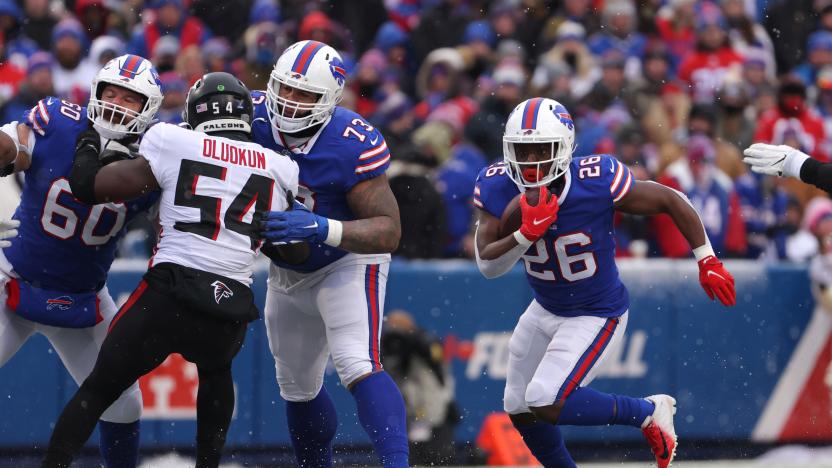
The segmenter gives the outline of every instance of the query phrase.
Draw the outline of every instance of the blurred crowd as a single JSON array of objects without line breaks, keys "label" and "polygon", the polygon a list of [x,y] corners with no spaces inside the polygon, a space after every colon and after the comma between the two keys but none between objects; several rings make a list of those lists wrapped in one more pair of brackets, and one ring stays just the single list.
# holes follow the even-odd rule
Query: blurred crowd
[{"label": "blurred crowd", "polygon": [[[659,181],[686,193],[701,214],[715,251],[722,257],[806,260],[819,250],[814,217],[803,215],[808,202],[821,193],[801,185],[749,173],[741,161],[741,151],[755,141],[793,145],[823,162],[832,158],[832,0],[360,0],[19,0],[0,0],[0,114],[3,123],[13,120],[47,94],[85,105],[93,75],[109,59],[127,52],[150,58],[158,69],[165,97],[159,120],[178,123],[188,87],[206,71],[230,71],[253,89],[264,89],[276,59],[289,43],[310,38],[328,43],[341,52],[349,75],[343,106],[354,109],[382,130],[394,157],[388,175],[402,212],[403,236],[397,255],[409,258],[471,257],[474,212],[470,199],[478,170],[502,158],[502,128],[512,108],[530,96],[552,97],[567,106],[576,122],[576,156],[611,152],[630,167],[638,179]],[[642,218],[621,215],[616,219],[619,256],[688,257],[691,250],[668,217]],[[142,255],[141,249],[127,248],[123,251]]]}]

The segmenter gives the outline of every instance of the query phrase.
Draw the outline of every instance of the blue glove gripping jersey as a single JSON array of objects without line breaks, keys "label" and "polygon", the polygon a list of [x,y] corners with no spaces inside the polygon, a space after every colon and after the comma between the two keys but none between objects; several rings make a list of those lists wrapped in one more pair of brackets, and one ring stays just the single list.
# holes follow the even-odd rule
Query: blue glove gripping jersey
[{"label": "blue glove gripping jersey", "polygon": [[13,217],[21,222],[18,235],[12,240],[12,246],[3,251],[16,272],[21,278],[37,287],[66,292],[80,292],[95,291],[104,286],[107,273],[115,256],[118,241],[125,231],[124,227],[133,217],[154,205],[159,195],[156,191],[129,203],[112,203],[89,206],[78,202],[71,194],[68,179],[73,163],[76,137],[88,127],[85,108],[54,98],[47,98],[25,113],[20,121],[33,130],[36,141],[30,167],[25,172],[25,180],[20,203]]},{"label": "blue glove gripping jersey", "polygon": [[[390,153],[380,131],[368,124],[359,114],[337,106],[330,119],[316,135],[300,148],[288,149],[282,138],[273,131],[266,108],[266,97],[263,91],[254,91],[251,96],[255,106],[252,133],[255,142],[277,152],[289,155],[299,166],[299,192],[295,197],[312,211],[321,216],[346,222],[357,218],[347,204],[347,193],[359,182],[382,175],[389,167]],[[297,266],[275,261],[279,267],[304,272],[315,271],[347,255],[345,250],[321,244],[311,244],[310,258]]]},{"label": "blue glove gripping jersey", "polygon": [[[551,313],[561,316],[585,316],[614,317],[623,314],[629,307],[628,291],[620,280],[615,260],[614,219],[614,204],[628,193],[634,181],[628,168],[609,155],[595,155],[572,159],[564,188],[559,198],[560,205],[556,222],[550,228],[546,235],[529,248],[523,257],[528,280],[536,300]],[[504,163],[496,163],[479,172],[475,189],[474,204],[499,220],[510,201],[521,192],[507,174]]]}]

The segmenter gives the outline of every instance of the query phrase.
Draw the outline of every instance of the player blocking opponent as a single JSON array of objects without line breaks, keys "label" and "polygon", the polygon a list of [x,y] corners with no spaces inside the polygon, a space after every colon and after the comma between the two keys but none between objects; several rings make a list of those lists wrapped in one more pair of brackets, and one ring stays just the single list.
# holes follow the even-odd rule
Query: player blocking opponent
[{"label": "player blocking opponent", "polygon": [[384,467],[408,467],[408,446],[404,403],[398,388],[380,364],[379,346],[386,282],[391,253],[397,246],[401,231],[398,207],[385,175],[391,155],[380,132],[358,114],[338,106],[346,77],[340,55],[331,47],[317,41],[301,41],[290,46],[279,58],[271,74],[266,93],[255,92],[254,140],[267,147],[288,150],[301,169],[299,198],[306,208],[269,214],[263,235],[272,242],[309,241],[312,251],[307,261],[295,266],[279,259],[271,264],[265,310],[266,325],[281,396],[285,401],[289,430],[298,463],[304,467],[326,467],[332,464],[331,444],[337,429],[337,417],[332,399],[322,385],[327,359],[331,355],[342,384],[350,391],[356,402],[358,417]]},{"label": "player blocking opponent", "polygon": [[[675,456],[676,438],[673,423],[675,400],[667,394],[636,398],[599,392],[587,387],[611,348],[623,337],[628,318],[629,300],[627,290],[620,280],[614,259],[613,210],[640,215],[669,214],[690,244],[700,267],[700,283],[712,300],[715,296],[727,307],[735,304],[734,280],[715,256],[698,215],[684,195],[658,183],[636,181],[628,168],[610,155],[595,155],[573,160],[574,124],[566,108],[552,99],[533,98],[518,105],[507,120],[504,136],[504,161],[481,170],[476,182],[474,204],[480,209],[476,238],[476,253],[478,268],[488,279],[503,275],[522,257],[534,299],[520,318],[510,340],[504,408],[534,455],[547,467],[575,467],[556,425],[628,425],[641,428],[661,468],[668,466]],[[514,198],[519,196],[520,229],[505,233],[511,218],[504,215]],[[529,201],[538,195],[537,204]]]},{"label": "player blocking opponent", "polygon": [[143,138],[139,151],[141,157],[101,167],[95,131],[81,134],[71,180],[76,198],[87,203],[130,199],[152,190],[161,189],[160,221],[163,232],[147,273],[113,320],[93,370],[61,414],[50,441],[43,467],[66,467],[89,436],[99,415],[127,386],[162,363],[172,353],[178,353],[197,366],[199,381],[197,400],[197,467],[218,467],[234,406],[234,389],[230,364],[242,345],[248,322],[259,317],[250,288],[253,262],[262,244],[259,221],[268,211],[288,208],[287,195],[297,190],[297,164],[250,141],[252,109],[250,92],[239,80],[226,72],[205,74],[188,92],[184,119],[195,131],[164,123],[152,127]]},{"label": "player blocking opponent", "polygon": [[[97,74],[91,85],[91,97],[87,108],[51,97],[42,100],[18,121],[0,127],[0,167],[8,172],[23,171],[26,175],[20,203],[11,222],[1,224],[0,229],[17,228],[18,232],[7,240],[11,245],[0,251],[0,366],[4,365],[34,332],[47,337],[76,383],[80,385],[91,370],[110,323],[117,309],[105,286],[106,275],[115,256],[117,244],[129,222],[156,203],[159,193],[151,193],[127,203],[106,203],[90,206],[80,203],[74,198],[68,180],[73,163],[75,140],[91,123],[101,135],[102,164],[129,157],[129,146],[134,144],[154,118],[163,100],[156,72],[149,61],[134,55],[124,55],[111,60]],[[138,384],[134,383],[102,414],[99,426],[101,454],[107,467],[132,467],[137,463],[140,418],[142,402]]]}]

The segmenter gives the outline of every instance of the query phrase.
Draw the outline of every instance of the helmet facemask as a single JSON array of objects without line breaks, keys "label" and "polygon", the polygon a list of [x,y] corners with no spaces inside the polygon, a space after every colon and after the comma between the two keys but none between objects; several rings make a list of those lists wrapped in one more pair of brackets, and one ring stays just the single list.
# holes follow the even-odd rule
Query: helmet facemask
[{"label": "helmet facemask", "polygon": [[[88,106],[88,118],[93,122],[94,128],[106,139],[120,139],[132,135],[141,135],[152,122],[152,117],[161,105],[161,99],[156,99],[143,96],[144,102],[140,111],[135,111],[124,106],[107,101],[101,98],[104,88],[109,85],[122,86],[118,84],[100,81],[95,95],[90,100]],[[130,91],[137,92],[131,89]]]},{"label": "helmet facemask", "polygon": [[[504,157],[509,176],[518,186],[529,188],[548,185],[568,171],[573,149],[565,144],[562,138],[542,137],[504,136],[503,141]],[[526,158],[518,157],[519,146],[531,144],[543,145],[549,149],[542,152],[548,156],[532,161],[520,160]]]},{"label": "helmet facemask", "polygon": [[[152,123],[162,103],[163,98],[157,74],[150,62],[135,55],[124,55],[111,60],[99,71],[91,84],[90,93],[90,100],[87,106],[87,116],[101,136],[107,139],[120,139],[133,135],[137,136],[143,134]],[[104,91],[108,85],[115,86],[140,95],[143,100],[143,105],[138,111],[107,101],[103,97]]]},{"label": "helmet facemask", "polygon": [[[267,88],[267,111],[273,126],[279,131],[291,134],[307,129],[324,121],[329,117],[340,99],[342,93],[338,92],[336,96],[331,96],[327,89],[317,87],[308,83],[303,83],[281,75],[273,70]],[[316,94],[318,98],[313,102],[305,103],[284,98],[280,95],[280,91],[283,86],[294,88]]]}]

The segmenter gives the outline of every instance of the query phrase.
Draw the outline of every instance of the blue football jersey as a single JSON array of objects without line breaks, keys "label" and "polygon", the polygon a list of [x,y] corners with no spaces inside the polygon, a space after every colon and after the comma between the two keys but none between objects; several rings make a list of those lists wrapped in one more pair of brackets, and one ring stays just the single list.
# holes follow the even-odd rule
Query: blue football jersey
[{"label": "blue football jersey", "polygon": [[52,97],[42,100],[22,117],[21,121],[34,131],[35,144],[30,167],[25,172],[25,180],[20,203],[13,217],[20,221],[19,234],[12,240],[12,246],[2,251],[17,274],[24,280],[38,287],[57,291],[80,292],[96,291],[104,286],[107,273],[114,259],[118,241],[125,231],[124,227],[133,217],[151,207],[159,197],[157,191],[127,203],[111,203],[89,206],[79,202],[72,195],[68,180],[73,163],[76,137],[88,127],[86,108]]},{"label": "blue football jersey", "polygon": [[[265,92],[253,91],[252,98],[255,106],[252,133],[255,142],[274,151],[289,155],[299,166],[299,189],[296,198],[315,213],[328,218],[344,221],[357,219],[347,203],[347,192],[360,182],[383,174],[389,166],[390,154],[385,141],[380,132],[359,115],[346,109],[337,106],[330,119],[319,132],[301,147],[289,148],[278,132],[274,131],[267,113]],[[305,262],[297,265],[274,262],[280,267],[303,272],[315,271],[343,257],[347,251],[322,244],[312,244],[310,256]]]},{"label": "blue football jersey", "polygon": [[[559,316],[577,316],[590,315],[602,317],[614,317],[623,314],[629,307],[628,291],[620,280],[615,260],[614,219],[614,204],[628,193],[634,180],[628,168],[609,155],[594,155],[572,160],[559,201],[557,220],[543,237],[530,247],[523,257],[528,280],[533,290],[534,298],[547,310]],[[474,204],[499,219],[512,199],[521,192],[508,175],[505,164],[500,162],[483,169],[478,176],[474,194]]]}]

